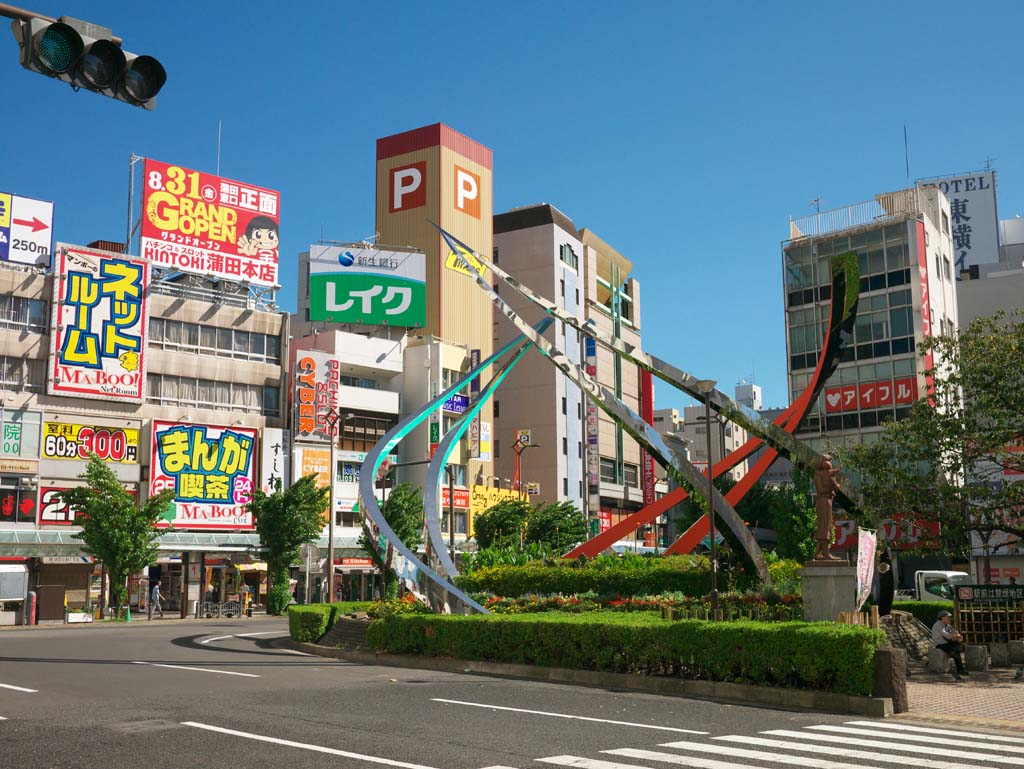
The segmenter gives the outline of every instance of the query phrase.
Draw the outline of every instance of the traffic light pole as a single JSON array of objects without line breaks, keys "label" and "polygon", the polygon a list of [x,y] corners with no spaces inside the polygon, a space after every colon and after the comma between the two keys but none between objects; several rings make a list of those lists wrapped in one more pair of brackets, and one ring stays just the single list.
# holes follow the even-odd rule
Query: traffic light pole
[{"label": "traffic light pole", "polygon": [[[58,19],[17,7],[4,3],[0,3],[0,17],[8,18],[20,21],[28,21],[34,18],[53,23],[59,22]],[[112,35],[109,39],[120,46],[123,42],[123,39]]]}]

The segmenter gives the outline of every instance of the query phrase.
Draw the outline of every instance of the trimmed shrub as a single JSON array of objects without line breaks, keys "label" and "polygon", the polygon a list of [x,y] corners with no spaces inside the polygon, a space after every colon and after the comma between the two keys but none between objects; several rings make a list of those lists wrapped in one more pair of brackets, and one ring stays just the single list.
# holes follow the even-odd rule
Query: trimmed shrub
[{"label": "trimmed shrub", "polygon": [[862,626],[793,622],[764,623],[747,621],[721,623],[692,620],[666,622],[653,612],[565,614],[555,612],[546,614],[493,616],[455,616],[397,615],[378,620],[369,628],[369,643],[376,652],[435,656],[625,673],[658,675],[866,695],[872,693],[874,651],[887,641],[883,631]]},{"label": "trimmed shrub", "polygon": [[620,562],[615,559],[596,559],[581,566],[574,562],[563,562],[550,566],[534,563],[523,566],[501,566],[480,569],[456,578],[456,585],[468,592],[486,592],[505,597],[520,597],[526,595],[570,595],[592,592],[600,596],[647,596],[670,592],[679,592],[688,595],[704,595],[710,590],[710,571],[707,559],[701,556],[675,556],[666,558],[638,559]]},{"label": "trimmed shrub", "polygon": [[340,602],[331,604],[291,605],[288,610],[289,629],[290,637],[295,641],[315,643],[332,627],[340,616],[351,613],[368,611],[372,604],[368,602]]},{"label": "trimmed shrub", "polygon": [[929,628],[938,620],[938,612],[942,610],[953,612],[953,603],[949,601],[895,601],[892,606],[893,610],[903,611],[911,614]]}]

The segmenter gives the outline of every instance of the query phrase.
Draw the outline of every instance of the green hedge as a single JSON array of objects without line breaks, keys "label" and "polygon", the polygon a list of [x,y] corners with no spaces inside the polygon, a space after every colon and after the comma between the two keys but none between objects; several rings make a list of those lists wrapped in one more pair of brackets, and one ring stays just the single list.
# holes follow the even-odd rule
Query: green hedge
[{"label": "green hedge", "polygon": [[915,601],[898,601],[894,602],[892,608],[895,610],[907,612],[914,616],[929,628],[938,620],[938,612],[942,610],[948,611],[952,613],[954,604],[950,601]]},{"label": "green hedge", "polygon": [[456,578],[456,585],[468,592],[485,592],[504,597],[518,597],[526,595],[570,595],[593,592],[600,596],[644,596],[675,592],[691,595],[704,595],[710,591],[710,573],[707,559],[699,556],[679,556],[644,560],[641,565],[631,561],[611,568],[605,563],[580,566],[567,561],[549,567],[535,562],[524,566],[502,566],[480,569]]},{"label": "green hedge", "polygon": [[597,612],[579,615],[561,613],[494,616],[455,616],[398,615],[378,620],[369,629],[369,643],[377,652],[434,656],[625,673],[638,673],[867,695],[872,693],[874,651],[887,641],[883,630],[826,623],[740,621],[724,623],[691,620],[665,622],[655,613],[614,614]]},{"label": "green hedge", "polygon": [[339,616],[350,613],[361,612],[366,612],[372,604],[368,602],[341,602],[330,604],[291,605],[288,610],[289,629],[290,637],[296,641],[315,643],[334,625]]}]

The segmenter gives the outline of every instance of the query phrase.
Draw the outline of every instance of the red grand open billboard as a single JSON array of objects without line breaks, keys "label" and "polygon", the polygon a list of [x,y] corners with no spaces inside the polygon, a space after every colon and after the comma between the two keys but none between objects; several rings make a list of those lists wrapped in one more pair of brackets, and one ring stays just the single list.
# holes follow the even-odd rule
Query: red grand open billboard
[{"label": "red grand open billboard", "polygon": [[277,286],[278,280],[279,192],[153,160],[145,160],[142,209],[141,256],[156,267],[164,267],[184,272],[265,286]]}]

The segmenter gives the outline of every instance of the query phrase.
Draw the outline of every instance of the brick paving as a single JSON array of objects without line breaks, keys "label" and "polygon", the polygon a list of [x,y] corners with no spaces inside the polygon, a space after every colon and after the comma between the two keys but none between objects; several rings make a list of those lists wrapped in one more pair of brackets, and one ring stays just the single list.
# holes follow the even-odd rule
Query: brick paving
[{"label": "brick paving", "polygon": [[984,671],[973,671],[961,681],[955,680],[951,674],[929,673],[921,666],[911,664],[911,673],[907,679],[910,710],[904,717],[915,719],[923,717],[940,721],[1018,729],[1024,728],[1024,681],[1018,682],[1014,680],[1016,668],[1001,668]]}]

